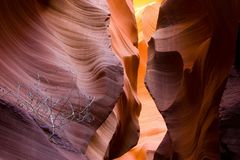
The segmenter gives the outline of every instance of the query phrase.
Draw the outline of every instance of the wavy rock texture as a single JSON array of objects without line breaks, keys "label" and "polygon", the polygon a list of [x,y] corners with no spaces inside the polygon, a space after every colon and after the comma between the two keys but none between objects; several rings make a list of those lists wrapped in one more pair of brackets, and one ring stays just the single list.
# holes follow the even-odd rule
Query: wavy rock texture
[{"label": "wavy rock texture", "polygon": [[[218,109],[222,94],[234,57],[237,26],[236,10],[235,1],[220,1],[213,0],[207,1],[197,1],[183,0],[177,1],[167,0],[161,6],[158,19],[157,29],[149,43],[148,61],[146,81],[146,85],[154,100],[166,123],[168,130],[154,157],[156,159],[221,159],[218,148],[219,144],[218,125]],[[223,40],[228,39],[228,41]]]},{"label": "wavy rock texture", "polygon": [[240,159],[239,149],[240,149],[239,141],[240,139],[239,133],[240,129],[239,124],[240,120],[239,116],[240,106],[240,74],[239,70],[233,68],[228,80],[222,99],[220,105],[220,121],[221,139],[220,143],[221,149],[221,153],[222,159],[231,159],[235,160]]},{"label": "wavy rock texture", "polygon": [[77,150],[65,139],[60,139],[58,147],[54,146],[49,140],[45,133],[42,130],[36,123],[34,119],[30,115],[25,113],[25,111],[19,109],[13,106],[11,106],[0,100],[0,112],[1,110],[0,122],[1,128],[0,126],[1,135],[0,133],[1,144],[0,149],[1,149],[0,153],[1,159],[7,160],[24,159],[28,159],[43,160],[41,159],[53,160],[60,159],[58,160],[77,159],[81,159],[85,160],[87,158]]},{"label": "wavy rock texture", "polygon": [[[164,0],[153,0],[135,1],[135,8],[132,0],[33,0],[29,1],[7,0],[2,0],[0,7],[0,144],[0,159],[9,160],[21,159],[94,160],[108,159],[129,160],[174,159],[178,160],[221,159],[239,159],[239,107],[240,101],[239,97],[240,41],[239,34],[236,49],[237,29],[239,33],[240,1],[236,0]],[[233,67],[235,49],[237,53],[234,69]]]},{"label": "wavy rock texture", "polygon": [[150,3],[146,3],[145,5],[140,5],[139,7],[138,1],[135,1],[136,8],[135,11],[138,28],[138,31],[139,43],[143,41],[144,42],[147,44],[150,39],[152,35],[156,30],[158,16],[160,5],[161,7],[162,0],[155,0]]},{"label": "wavy rock texture", "polygon": [[144,84],[144,79],[146,70],[147,58],[147,42],[150,38],[156,28],[157,19],[160,5],[160,1],[152,1],[148,4],[146,0],[144,5],[142,1],[134,1],[135,5],[135,13],[137,22],[139,42],[138,40],[138,47],[140,59],[138,74],[138,96],[140,101],[142,105],[142,109],[139,117],[140,133],[140,137],[137,145],[129,152],[120,158],[122,160],[128,159],[129,160],[149,160],[153,159],[153,156],[155,151],[163,138],[166,131],[166,127],[163,119],[157,109],[155,104],[146,88]]},{"label": "wavy rock texture", "polygon": [[137,89],[137,80],[138,74],[139,58],[138,51],[136,47],[138,39],[136,24],[133,7],[132,1],[128,0],[108,0],[111,14],[110,29],[112,40],[112,46],[114,51],[121,61],[124,67],[124,93],[120,97],[116,105],[117,107],[117,116],[120,120],[118,126],[118,128],[110,144],[109,155],[110,159],[116,158],[125,153],[137,144],[139,136],[139,130],[138,117],[140,113],[141,107],[140,101],[138,100]]},{"label": "wavy rock texture", "polygon": [[[66,138],[72,146],[79,151],[79,155],[84,155],[91,138],[99,127],[106,119],[112,111],[114,106],[123,90],[123,70],[120,62],[111,50],[111,41],[107,30],[109,22],[109,12],[106,1],[95,0],[89,1],[77,1],[73,0],[63,1],[11,1],[3,0],[0,9],[0,27],[1,31],[0,36],[1,45],[0,50],[0,79],[2,90],[1,98],[13,105],[24,109],[32,115],[37,120],[37,124],[44,130],[45,127],[50,128],[51,136],[55,141],[57,136]],[[7,153],[4,159],[14,159],[10,156],[22,149],[18,147],[12,148],[5,145],[0,155]],[[28,159],[25,157],[30,157],[37,158],[44,148],[40,148],[38,152],[27,152],[22,155],[18,155],[18,159]],[[62,127],[62,121],[69,123],[60,131],[54,131],[56,126]],[[25,138],[19,138],[17,142],[13,140],[9,145],[24,143]],[[1,144],[7,144],[8,140],[7,137],[1,137]],[[28,136],[28,132],[19,132],[24,136]],[[65,156],[64,152],[60,154],[58,159]],[[37,144],[43,139],[35,138]],[[76,159],[76,157],[69,157],[68,159]],[[9,121],[11,121],[11,114],[9,116]],[[68,145],[63,142],[63,146]]]},{"label": "wavy rock texture", "polygon": [[221,134],[220,139],[221,155],[222,159],[240,159],[239,149],[240,151],[239,140],[240,138],[238,132],[239,134],[239,124],[240,120],[239,116],[240,106],[240,25],[238,28],[237,48],[236,50],[235,63],[232,69],[225,88],[224,93],[222,97],[219,110],[220,114],[220,128]]},{"label": "wavy rock texture", "polygon": [[138,82],[137,87],[138,93],[138,97],[142,105],[142,109],[139,117],[140,135],[139,140],[136,146],[134,147],[128,152],[119,158],[117,160],[142,160],[153,159],[154,153],[164,136],[166,128],[164,121],[157,109],[144,84],[144,79],[146,70],[147,54],[147,45],[145,41],[148,39],[155,30],[160,3],[160,1],[153,2],[152,0],[150,4],[147,4],[151,1],[134,1],[135,9],[135,14],[137,22],[138,32],[138,39],[139,37],[138,46],[140,60],[138,72]]},{"label": "wavy rock texture", "polygon": [[[93,147],[89,148],[88,156],[92,159],[102,159],[103,156],[106,159],[111,159],[116,158],[125,153],[130,149],[137,143],[139,135],[139,131],[138,118],[140,112],[141,106],[137,96],[137,73],[139,62],[138,51],[135,45],[137,44],[137,32],[135,19],[132,2],[127,0],[108,0],[108,2],[111,14],[109,30],[111,37],[112,43],[112,47],[115,54],[119,59],[124,67],[124,92],[119,98],[115,106],[114,111],[110,116],[98,130],[91,144]],[[109,135],[108,139],[101,136],[105,134]],[[100,143],[104,141],[108,141],[110,143]]]},{"label": "wavy rock texture", "polygon": [[112,138],[117,129],[117,124],[118,126],[119,119],[116,117],[117,113],[116,114],[117,107],[115,106],[112,113],[109,116],[104,122],[98,129],[95,134],[92,138],[86,151],[86,153],[87,157],[91,160],[100,159],[104,159],[105,156],[106,158],[105,157],[106,160],[109,155],[109,145]]}]

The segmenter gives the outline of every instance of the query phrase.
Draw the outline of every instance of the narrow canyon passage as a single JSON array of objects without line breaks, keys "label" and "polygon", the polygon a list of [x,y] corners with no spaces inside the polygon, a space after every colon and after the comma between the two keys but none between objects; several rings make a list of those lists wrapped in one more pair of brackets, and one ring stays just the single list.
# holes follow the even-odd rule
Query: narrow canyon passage
[{"label": "narrow canyon passage", "polygon": [[240,160],[239,122],[240,106],[240,0],[234,0],[94,0],[32,0],[28,1],[12,0],[2,0],[0,7],[0,160],[7,160],[185,160]]}]

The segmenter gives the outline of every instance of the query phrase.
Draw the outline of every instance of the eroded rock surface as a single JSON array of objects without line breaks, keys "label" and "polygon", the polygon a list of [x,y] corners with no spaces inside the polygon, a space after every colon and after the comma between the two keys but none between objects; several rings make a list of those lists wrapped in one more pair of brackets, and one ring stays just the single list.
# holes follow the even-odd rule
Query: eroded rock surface
[{"label": "eroded rock surface", "polygon": [[[235,1],[196,1],[184,0],[176,1],[166,0],[160,8],[157,29],[149,44],[148,60],[146,84],[158,108],[165,120],[168,130],[167,134],[158,149],[155,155],[155,160],[161,157],[165,159],[220,159],[219,144],[218,113],[219,105],[229,72],[233,63],[236,45],[235,44],[237,32],[237,21]],[[230,21],[229,17],[232,17]]]},{"label": "eroded rock surface", "polygon": [[[107,2],[98,0],[88,1],[77,1],[73,0],[65,1],[11,1],[3,0],[0,9],[0,40],[1,44],[0,51],[0,74],[1,98],[12,105],[23,109],[37,119],[39,124],[46,124],[51,130],[50,138],[56,135],[61,136],[66,139],[74,146],[84,154],[92,137],[100,126],[107,118],[112,111],[120,95],[123,91],[123,69],[120,62],[113,52],[111,46],[111,41],[108,29],[110,15]],[[15,152],[22,148],[16,147]],[[5,137],[1,137],[3,142]]]}]

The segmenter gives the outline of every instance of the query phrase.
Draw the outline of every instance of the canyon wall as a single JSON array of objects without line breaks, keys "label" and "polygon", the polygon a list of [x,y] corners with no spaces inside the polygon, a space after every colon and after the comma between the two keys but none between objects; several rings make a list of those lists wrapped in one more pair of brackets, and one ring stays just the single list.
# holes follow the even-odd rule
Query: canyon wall
[{"label": "canyon wall", "polygon": [[49,160],[99,160],[103,159],[130,160],[162,160],[239,159],[239,139],[238,132],[240,93],[239,85],[240,65],[240,35],[239,31],[240,13],[240,4],[238,0],[163,0],[153,0],[137,2],[130,0],[31,0],[27,1],[11,0],[2,0],[0,7],[0,140],[0,159],[7,160],[24,159]]},{"label": "canyon wall", "polygon": [[146,84],[159,110],[163,116],[167,126],[168,130],[155,155],[155,159],[220,159],[218,117],[219,119],[219,105],[228,76],[234,60],[236,44],[237,29],[237,17],[235,5],[235,1],[191,1],[185,0],[175,1],[167,0],[161,5],[158,20],[157,29],[149,43],[148,56],[148,64],[147,69]]}]

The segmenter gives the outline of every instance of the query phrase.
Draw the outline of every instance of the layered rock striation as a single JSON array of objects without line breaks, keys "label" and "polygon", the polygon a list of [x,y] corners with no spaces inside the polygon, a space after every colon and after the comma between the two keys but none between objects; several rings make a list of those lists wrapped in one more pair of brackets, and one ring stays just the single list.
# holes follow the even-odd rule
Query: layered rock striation
[{"label": "layered rock striation", "polygon": [[192,1],[184,0],[176,1],[167,0],[161,5],[158,19],[157,30],[153,35],[149,44],[147,74],[145,82],[159,110],[163,116],[168,129],[167,133],[159,147],[155,155],[155,159],[220,159],[218,119],[219,114],[218,109],[221,98],[229,72],[233,63],[236,44],[235,44],[237,32],[237,22],[236,5],[235,1]]}]

